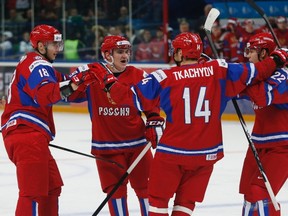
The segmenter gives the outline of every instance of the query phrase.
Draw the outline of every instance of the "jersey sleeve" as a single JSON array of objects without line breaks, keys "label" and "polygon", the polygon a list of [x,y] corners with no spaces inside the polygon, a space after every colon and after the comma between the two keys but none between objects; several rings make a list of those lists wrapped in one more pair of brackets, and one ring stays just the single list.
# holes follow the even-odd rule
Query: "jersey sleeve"
[{"label": "jersey sleeve", "polygon": [[51,64],[47,64],[46,61],[41,60],[40,59],[38,63],[37,61],[33,63],[33,68],[31,65],[30,70],[30,74],[27,80],[27,83],[24,88],[24,91],[30,95],[36,104],[43,105],[45,106],[54,104],[61,100],[59,84],[58,82],[65,80],[65,77],[58,72],[54,70]]},{"label": "jersey sleeve", "polygon": [[159,97],[161,90],[161,86],[160,82],[167,77],[166,76],[163,70],[158,70],[150,74],[135,85],[131,86],[125,85],[117,81],[112,87],[110,91],[110,95],[113,100],[117,103],[124,104],[136,107],[140,111],[149,111],[153,112],[159,109],[154,107],[159,107]]},{"label": "jersey sleeve", "polygon": [[282,68],[275,71],[271,77],[270,77],[265,81],[248,87],[244,92],[250,99],[254,103],[258,106],[262,107],[267,106],[273,104],[278,104],[287,103],[288,101],[287,95],[288,93],[288,89],[287,84],[288,86],[287,77],[287,70],[286,68]]},{"label": "jersey sleeve", "polygon": [[[276,69],[276,64],[273,59],[269,57],[262,61],[255,64],[251,63],[242,64],[236,63],[228,63],[226,67],[227,67],[227,76],[226,91],[226,95],[229,97],[234,97],[244,90],[246,88],[251,85],[256,84],[269,78]],[[220,66],[221,68],[223,64],[225,65],[226,64],[222,63],[221,62]]]}]

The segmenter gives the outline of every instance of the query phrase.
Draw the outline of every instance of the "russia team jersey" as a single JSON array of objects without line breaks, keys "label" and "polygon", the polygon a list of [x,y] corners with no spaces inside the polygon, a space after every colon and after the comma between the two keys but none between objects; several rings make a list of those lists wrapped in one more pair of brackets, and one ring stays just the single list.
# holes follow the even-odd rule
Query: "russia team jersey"
[{"label": "russia team jersey", "polygon": [[18,125],[26,125],[36,130],[41,132],[46,136],[48,140],[53,140],[55,133],[55,129],[52,111],[52,104],[56,103],[61,100],[59,82],[66,80],[66,77],[62,74],[58,72],[53,68],[51,63],[35,52],[31,52],[24,56],[22,58],[16,68],[12,77],[8,92],[8,96],[4,111],[1,117],[1,126],[3,138],[10,130],[14,130]]},{"label": "russia team jersey", "polygon": [[[164,111],[166,115],[166,126],[163,134],[157,147],[155,157],[163,158],[167,162],[182,164],[206,163],[213,163],[223,157],[222,129],[221,128],[221,116],[229,100],[238,94],[248,85],[257,81],[265,79],[269,77],[275,69],[275,62],[270,58],[260,64],[229,64],[222,60],[214,60],[201,64],[186,65],[169,69],[159,70],[153,72],[130,90],[126,88],[119,82],[113,85],[110,92],[113,99],[118,103],[133,103],[140,110],[145,110],[150,109],[156,105],[155,98],[160,97],[160,106]],[[266,70],[269,64],[270,69]],[[129,100],[132,96],[134,100]]]},{"label": "russia team jersey", "polygon": [[[92,154],[109,154],[133,151],[137,148],[143,147],[147,142],[144,135],[145,129],[145,125],[140,112],[134,107],[123,104],[122,105],[116,104],[109,100],[109,95],[101,89],[99,84],[95,82],[88,87],[87,92],[88,107],[92,124]],[[124,72],[120,73],[116,78],[127,86],[130,86],[135,84],[142,80],[146,74],[143,70],[138,69],[132,66],[127,66]],[[159,107],[153,111],[159,114]]]},{"label": "russia team jersey", "polygon": [[288,88],[287,73],[287,69],[278,69],[267,81],[247,88],[244,92],[249,98],[253,102],[253,106],[255,113],[255,120],[252,132],[252,139],[254,144],[256,148],[269,148],[286,145],[288,146],[288,129],[287,125],[288,119]]}]

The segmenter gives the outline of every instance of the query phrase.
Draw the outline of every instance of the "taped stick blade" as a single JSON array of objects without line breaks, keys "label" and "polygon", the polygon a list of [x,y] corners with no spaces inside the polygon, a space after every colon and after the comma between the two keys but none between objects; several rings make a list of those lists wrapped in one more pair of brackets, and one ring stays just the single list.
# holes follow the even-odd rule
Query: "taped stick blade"
[{"label": "taped stick blade", "polygon": [[211,31],[213,24],[216,20],[220,14],[220,11],[218,9],[214,8],[212,8],[209,13],[207,17],[204,25],[204,29],[210,31]]}]

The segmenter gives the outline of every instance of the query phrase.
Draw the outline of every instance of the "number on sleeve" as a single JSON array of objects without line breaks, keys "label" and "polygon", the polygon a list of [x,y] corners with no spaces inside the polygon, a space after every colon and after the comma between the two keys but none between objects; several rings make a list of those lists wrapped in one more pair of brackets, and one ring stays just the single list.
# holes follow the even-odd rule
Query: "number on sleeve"
[{"label": "number on sleeve", "polygon": [[38,69],[40,70],[38,71],[41,77],[46,77],[44,76],[49,77],[49,73],[48,72],[45,68],[40,68],[42,69]]}]

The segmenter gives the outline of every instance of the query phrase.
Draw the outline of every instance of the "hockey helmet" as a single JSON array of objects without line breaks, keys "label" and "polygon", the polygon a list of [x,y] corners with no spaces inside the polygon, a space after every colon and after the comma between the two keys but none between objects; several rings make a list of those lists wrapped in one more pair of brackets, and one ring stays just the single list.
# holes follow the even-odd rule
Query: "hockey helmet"
[{"label": "hockey helmet", "polygon": [[199,59],[201,54],[203,50],[203,44],[201,39],[199,35],[194,33],[186,32],[179,34],[172,42],[172,46],[171,55],[173,52],[173,56],[177,51],[179,49],[183,50],[182,51],[182,53],[185,58],[198,59]]},{"label": "hockey helmet", "polygon": [[101,46],[101,52],[104,59],[104,54],[105,52],[109,52],[112,53],[113,49],[131,49],[131,45],[129,41],[124,37],[122,36],[118,36],[110,35],[112,36],[107,36],[105,37],[103,42]]},{"label": "hockey helmet", "polygon": [[43,42],[45,45],[49,42],[56,42],[58,45],[59,52],[63,50],[63,45],[62,34],[55,28],[51,26],[47,25],[38,25],[31,31],[30,36],[30,41],[33,48],[36,49],[39,41]]},{"label": "hockey helmet", "polygon": [[245,49],[245,53],[246,55],[248,54],[250,49],[254,49],[258,52],[256,53],[260,53],[262,49],[266,49],[268,51],[268,55],[269,54],[276,49],[277,46],[275,42],[274,41],[273,36],[269,33],[264,32],[255,35],[251,37],[247,44]]}]

